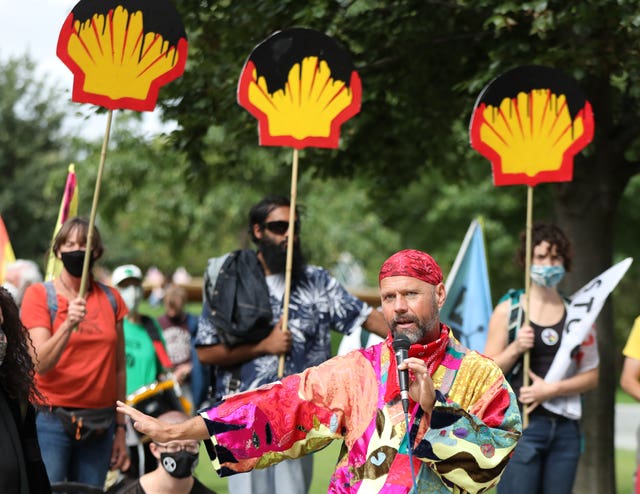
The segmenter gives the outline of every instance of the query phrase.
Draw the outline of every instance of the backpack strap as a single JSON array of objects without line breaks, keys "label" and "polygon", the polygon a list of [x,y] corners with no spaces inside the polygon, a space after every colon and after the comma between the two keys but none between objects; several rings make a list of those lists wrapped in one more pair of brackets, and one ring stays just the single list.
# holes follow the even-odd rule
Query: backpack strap
[{"label": "backpack strap", "polygon": [[[508,344],[512,343],[515,340],[517,333],[523,322],[524,312],[520,299],[525,290],[519,289],[509,289],[507,293],[500,299],[499,303],[509,299],[510,303],[510,308],[507,322],[508,338]],[[505,374],[506,377],[509,382],[519,373],[522,366],[522,358],[519,358],[511,370]]]},{"label": "backpack strap", "polygon": [[145,315],[141,315],[141,321],[147,333],[151,339],[159,362],[161,366],[166,369],[171,369],[173,365],[166,351],[159,329],[151,317]]},{"label": "backpack strap", "polygon": [[47,281],[43,283],[46,291],[47,304],[49,312],[51,328],[53,329],[53,325],[54,321],[57,311],[58,307],[56,291],[52,281]]},{"label": "backpack strap", "polygon": [[96,280],[96,284],[103,290],[107,297],[112,307],[115,316],[116,314],[117,316],[117,305],[116,300],[111,288],[103,283]]},{"label": "backpack strap", "polygon": [[[53,328],[53,325],[58,308],[57,296],[53,281],[50,280],[43,283],[46,293],[47,302],[50,318],[51,327]],[[111,305],[115,316],[117,316],[117,305],[115,297],[110,287],[100,282],[96,281],[96,283],[105,293]]]},{"label": "backpack strap", "polygon": [[508,321],[508,342],[510,343],[514,341],[518,330],[522,324],[524,313],[522,305],[520,302],[521,295],[525,292],[521,289],[518,290],[510,289],[507,294],[510,301],[510,309]]}]

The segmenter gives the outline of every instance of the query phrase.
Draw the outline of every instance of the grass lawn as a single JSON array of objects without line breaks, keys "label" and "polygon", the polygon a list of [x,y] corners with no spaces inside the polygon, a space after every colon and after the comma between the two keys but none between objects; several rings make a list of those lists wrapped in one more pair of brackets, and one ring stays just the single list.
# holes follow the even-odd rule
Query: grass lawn
[{"label": "grass lawn", "polygon": [[[313,479],[309,494],[326,494],[330,477],[333,471],[340,448],[340,442],[334,442],[323,450],[315,454]],[[616,450],[615,457],[616,483],[618,494],[632,494],[632,477],[635,467],[635,452],[627,450]],[[227,480],[218,478],[206,456],[206,452],[202,448],[201,453],[201,460],[196,470],[196,476],[206,485],[220,494],[228,494]]]}]

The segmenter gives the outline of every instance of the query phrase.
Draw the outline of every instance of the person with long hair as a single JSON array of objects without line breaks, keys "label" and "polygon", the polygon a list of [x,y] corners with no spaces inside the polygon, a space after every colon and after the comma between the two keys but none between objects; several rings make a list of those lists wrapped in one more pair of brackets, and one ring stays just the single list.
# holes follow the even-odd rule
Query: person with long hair
[{"label": "person with long hair", "polygon": [[[529,275],[532,282],[527,302],[524,290],[510,290],[496,306],[489,322],[485,354],[493,358],[507,376],[520,401],[522,410],[528,413],[529,421],[497,488],[499,494],[571,493],[580,456],[582,439],[579,420],[581,416],[580,395],[597,386],[599,361],[597,345],[593,328],[582,344],[571,353],[572,358],[564,378],[556,382],[545,381],[545,376],[556,358],[567,327],[567,300],[557,288],[565,273],[571,269],[572,251],[570,240],[558,226],[548,223],[535,223],[531,233],[531,266]],[[517,256],[518,263],[524,267],[527,253],[525,233],[523,231]],[[529,385],[523,386],[523,354],[530,352]],[[525,323],[524,313],[529,315],[529,324]]]},{"label": "person with long hair", "polygon": [[10,292],[0,287],[0,478],[0,492],[7,494],[49,494],[51,489],[38,444],[35,422],[35,409],[31,402],[41,397],[34,384],[34,366],[29,350],[30,343],[19,316],[19,310]]},{"label": "person with long hair", "polygon": [[[127,312],[125,304],[118,292],[98,282],[91,275],[84,294],[79,293],[90,223],[85,218],[73,217],[63,224],[53,242],[53,252],[63,265],[61,273],[51,282],[32,284],[25,293],[21,308],[21,318],[33,343],[32,355],[36,373],[36,384],[44,399],[36,418],[37,429],[44,461],[51,483],[71,481],[103,488],[109,467],[127,469],[129,461],[125,439],[125,416],[116,415],[113,405],[114,399],[125,399],[126,377],[123,326],[122,320]],[[103,246],[98,230],[93,227],[90,266],[103,254]]]}]

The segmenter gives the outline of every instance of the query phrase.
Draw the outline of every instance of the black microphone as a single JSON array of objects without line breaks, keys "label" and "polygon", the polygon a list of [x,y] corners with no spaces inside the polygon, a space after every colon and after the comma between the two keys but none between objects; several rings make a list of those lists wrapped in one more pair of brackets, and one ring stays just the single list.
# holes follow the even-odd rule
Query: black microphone
[{"label": "black microphone", "polygon": [[[408,350],[411,344],[409,338],[404,335],[400,334],[393,338],[392,346],[395,353],[396,362],[398,366],[408,357]],[[409,402],[409,378],[408,369],[403,370],[398,370],[398,377],[403,409],[405,414],[408,414]]]}]

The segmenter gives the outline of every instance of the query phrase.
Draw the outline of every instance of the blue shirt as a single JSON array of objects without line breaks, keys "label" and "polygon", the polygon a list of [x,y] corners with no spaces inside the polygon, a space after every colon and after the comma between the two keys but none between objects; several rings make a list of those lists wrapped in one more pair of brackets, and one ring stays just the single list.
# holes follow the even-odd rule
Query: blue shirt
[{"label": "blue shirt", "polygon": [[[309,367],[322,363],[331,356],[331,328],[346,335],[363,323],[371,312],[372,308],[351,294],[334,278],[325,269],[315,266],[306,266],[303,276],[292,286],[290,295],[288,328],[293,338],[292,348],[285,358],[285,375],[298,373]],[[216,402],[227,394],[251,389],[277,380],[279,355],[264,355],[250,361],[229,368],[217,367],[215,396]],[[221,344],[218,332],[212,321],[210,308],[205,298],[196,336],[195,345],[202,346]],[[273,318],[271,322],[275,325],[282,316],[285,278],[283,274],[267,276]]]}]

